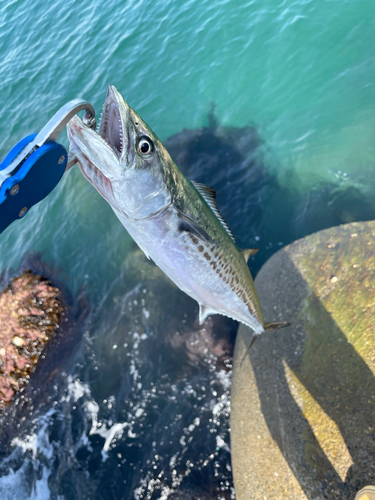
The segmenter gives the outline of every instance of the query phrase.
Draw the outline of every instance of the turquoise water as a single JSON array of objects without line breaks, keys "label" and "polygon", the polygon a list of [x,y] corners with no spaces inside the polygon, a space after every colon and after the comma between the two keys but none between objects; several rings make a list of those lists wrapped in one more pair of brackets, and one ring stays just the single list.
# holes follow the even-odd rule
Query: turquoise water
[{"label": "turquoise water", "polygon": [[[372,50],[375,33],[375,8],[371,0],[333,1],[268,1],[245,2],[128,2],[92,2],[58,1],[47,7],[44,2],[3,2],[0,13],[1,80],[0,85],[0,157],[4,156],[12,145],[31,131],[37,131],[63,103],[80,96],[92,102],[99,115],[108,83],[113,83],[163,140],[184,128],[195,128],[206,124],[210,102],[216,103],[216,114],[222,125],[243,126],[254,122],[273,154],[268,164],[283,184],[295,183],[299,189],[309,190],[317,179],[333,180],[343,173],[350,175],[373,167],[375,115],[375,57]],[[78,248],[89,258],[87,238],[96,238],[90,230],[72,244],[69,233],[88,223],[100,224],[101,213],[109,210],[75,170],[67,175],[55,193],[22,222],[9,229],[2,239],[1,265],[15,264],[26,249],[45,250],[51,243],[51,233],[60,238],[53,252],[55,262],[67,272],[66,259],[75,261],[79,255]],[[293,179],[282,177],[288,169],[294,169]],[[56,228],[67,234],[62,240]],[[115,227],[119,224],[112,216],[111,225]],[[66,231],[67,219],[70,229]]]},{"label": "turquoise water", "polygon": [[[231,211],[230,202],[225,205],[224,215],[237,230],[240,243],[260,247],[258,265],[280,245],[323,226],[325,222],[310,225],[305,221],[322,217],[337,197],[312,196],[317,205],[300,204],[323,184],[334,189],[356,188],[356,198],[371,200],[374,186],[375,130],[375,3],[371,0],[342,0],[162,1],[99,1],[58,0],[52,2],[3,1],[0,8],[0,159],[22,137],[41,128],[58,108],[72,98],[81,97],[91,101],[99,116],[108,83],[114,84],[163,141],[182,130],[207,126],[211,103],[215,103],[215,116],[224,127],[254,126],[263,142],[258,148],[265,174],[272,177],[272,194],[266,182],[259,198],[264,217],[256,226],[239,224],[247,214]],[[129,277],[125,258],[136,248],[105,202],[75,168],[66,175],[53,193],[22,220],[9,227],[0,237],[0,272],[17,267],[24,253],[38,251],[60,271],[60,278],[74,295],[84,287],[92,306],[88,345],[109,341],[121,334],[120,322],[125,310],[118,305],[134,283]],[[138,484],[127,485],[128,499],[136,489],[139,498],[159,498],[152,474],[146,468]],[[334,219],[340,222],[373,217],[374,207],[366,206]],[[46,467],[51,480],[40,483],[37,498],[55,498],[51,468]],[[223,418],[218,430],[224,442],[229,443],[227,417]],[[81,360],[81,379],[90,372],[90,353]],[[105,399],[118,391],[108,384],[95,397]],[[254,195],[252,185],[244,183],[240,196]],[[172,482],[165,481],[165,496],[173,493]],[[115,494],[98,493],[96,498],[123,498]],[[140,486],[153,483],[149,497]],[[224,499],[232,496],[230,478],[228,485]],[[86,379],[87,387],[95,393],[95,384]],[[308,219],[297,219],[306,208]],[[344,195],[340,214],[346,212]],[[286,234],[290,226],[300,228]],[[229,175],[227,196],[231,196]],[[14,485],[8,476],[11,494]],[[230,463],[226,457],[220,466]]]},{"label": "turquoise water", "polygon": [[[153,128],[162,140],[184,128],[195,128],[206,124],[210,103],[215,102],[217,118],[222,125],[241,126],[255,123],[273,154],[268,166],[285,185],[292,181],[282,175],[290,169],[294,170],[293,182],[300,189],[309,190],[317,179],[333,180],[343,173],[350,175],[373,167],[375,116],[375,57],[372,50],[375,33],[375,6],[370,0],[334,1],[268,1],[245,2],[129,2],[92,2],[58,1],[47,7],[44,2],[4,1],[0,13],[1,80],[0,85],[0,158],[16,142],[31,131],[37,131],[63,103],[80,96],[92,102],[99,115],[108,83],[114,83],[127,100]],[[89,259],[87,237],[96,238],[91,230],[72,244],[68,233],[88,223],[100,224],[101,211],[110,214],[104,203],[75,171],[67,174],[56,192],[23,221],[10,229],[2,238],[1,265],[13,264],[26,249],[45,250],[51,243],[50,233],[60,238],[56,249],[52,249],[55,261],[68,272],[65,259],[76,260],[78,245]],[[62,240],[56,229],[68,234]],[[111,226],[119,223],[112,217]],[[67,219],[70,229],[66,232]]]}]

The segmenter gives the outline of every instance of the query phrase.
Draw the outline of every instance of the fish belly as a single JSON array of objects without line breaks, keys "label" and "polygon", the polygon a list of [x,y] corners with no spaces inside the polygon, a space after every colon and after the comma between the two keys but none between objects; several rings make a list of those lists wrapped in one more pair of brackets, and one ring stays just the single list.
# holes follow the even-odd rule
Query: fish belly
[{"label": "fish belly", "polygon": [[224,282],[217,271],[219,263],[214,266],[213,261],[214,257],[209,255],[209,244],[202,241],[195,245],[188,233],[176,231],[177,223],[172,215],[161,219],[140,221],[131,221],[115,211],[116,214],[129,233],[145,254],[154,261],[177,286],[201,305],[209,309],[210,314],[222,314],[250,326],[257,333],[262,333],[265,329],[258,319],[252,314],[244,301],[231,287],[228,283]]}]

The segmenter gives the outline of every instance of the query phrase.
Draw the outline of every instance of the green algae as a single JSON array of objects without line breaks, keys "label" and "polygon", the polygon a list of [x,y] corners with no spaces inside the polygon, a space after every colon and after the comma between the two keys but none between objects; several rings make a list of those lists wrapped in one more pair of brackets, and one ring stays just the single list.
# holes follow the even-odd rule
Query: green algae
[{"label": "green algae", "polygon": [[[332,347],[336,356],[342,359],[342,351],[340,347],[344,341],[350,342],[360,356],[362,356],[373,373],[375,373],[375,359],[372,347],[375,343],[375,253],[373,247],[375,240],[375,222],[369,222],[364,226],[360,223],[343,226],[328,233],[322,231],[306,238],[316,251],[302,255],[298,265],[312,293],[305,301],[305,310],[301,311],[301,315],[312,320],[305,323],[306,329],[309,333],[305,349],[304,364],[314,352],[314,359],[317,353],[324,353],[325,343],[332,339],[329,333],[325,331],[327,324],[319,313],[319,307],[316,298],[335,323],[345,338],[335,339]],[[312,333],[312,327],[313,320],[316,324]]]},{"label": "green algae", "polygon": [[[354,457],[358,454],[357,447],[364,458],[363,466],[369,460],[374,448],[374,439],[371,435],[373,427],[375,356],[375,291],[373,285],[375,281],[375,255],[372,244],[375,239],[375,222],[365,224],[353,224],[317,233],[306,238],[306,242],[310,250],[297,257],[294,261],[306,281],[308,292],[300,311],[300,317],[303,321],[306,338],[302,359],[293,374],[298,382],[294,391],[295,400],[299,398],[301,410],[308,421],[319,444],[331,461],[334,456],[342,456],[335,468],[340,474],[352,464],[347,451]],[[319,474],[319,464],[316,460],[320,447],[306,439],[305,450],[305,460],[316,467]],[[338,427],[342,437],[333,439]],[[323,417],[324,412],[329,418]]]}]

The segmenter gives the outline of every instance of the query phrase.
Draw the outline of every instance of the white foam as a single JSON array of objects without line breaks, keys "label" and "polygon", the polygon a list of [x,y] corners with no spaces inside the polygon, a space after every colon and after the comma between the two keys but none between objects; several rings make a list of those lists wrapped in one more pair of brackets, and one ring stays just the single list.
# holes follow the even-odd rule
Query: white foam
[{"label": "white foam", "polygon": [[138,408],[135,413],[135,417],[138,418],[144,413],[144,409],[142,408]]},{"label": "white foam", "polygon": [[230,449],[229,447],[222,438],[223,437],[217,436],[216,437],[216,444],[217,448],[220,448],[225,450],[229,453],[230,453]]},{"label": "white foam", "polygon": [[67,396],[66,396],[61,399],[69,402],[72,398],[75,403],[81,398],[86,395],[90,396],[91,394],[90,390],[87,384],[83,383],[78,379],[73,380],[73,379],[70,375],[68,378],[67,392],[68,392]]},{"label": "white foam", "polygon": [[29,496],[29,500],[49,500],[50,498],[50,491],[48,485],[48,478],[51,472],[51,471],[44,467],[43,470],[43,474],[41,479],[40,480],[36,480],[34,488],[32,494]]},{"label": "white foam", "polygon": [[[51,417],[55,412],[52,408],[43,416],[33,422],[35,426],[35,431],[29,435],[14,438],[11,443],[14,449],[7,461],[11,461],[20,451],[24,454],[30,451],[32,456],[26,454],[22,465],[16,472],[10,467],[9,473],[0,478],[0,498],[3,500],[12,500],[20,498],[27,500],[49,500],[51,495],[48,485],[48,481],[51,471],[47,466],[41,464],[39,458],[43,457],[51,461],[54,454],[54,446],[49,441],[47,429],[51,421]],[[30,462],[35,470],[42,469],[42,477],[35,480],[31,487],[29,476]]]},{"label": "white foam", "polygon": [[94,401],[93,400],[85,402],[84,406],[86,410],[86,412],[90,415],[92,424],[91,423],[91,428],[89,432],[90,435],[95,433],[98,427],[98,421],[99,405]]},{"label": "white foam", "polygon": [[97,430],[96,433],[105,438],[105,442],[101,451],[103,463],[108,459],[108,453],[110,446],[116,435],[117,435],[120,439],[123,433],[123,429],[129,424],[125,423],[117,423],[113,425],[107,430],[104,425],[102,428]]},{"label": "white foam", "polygon": [[23,450],[23,452],[30,451],[32,452],[32,456],[34,460],[36,459],[38,454],[42,454],[48,459],[52,458],[54,450],[52,445],[49,441],[48,434],[46,430],[51,421],[51,416],[56,412],[51,408],[46,414],[38,419],[35,423],[37,426],[37,431],[23,438],[17,437],[12,440],[11,445],[19,448]]}]

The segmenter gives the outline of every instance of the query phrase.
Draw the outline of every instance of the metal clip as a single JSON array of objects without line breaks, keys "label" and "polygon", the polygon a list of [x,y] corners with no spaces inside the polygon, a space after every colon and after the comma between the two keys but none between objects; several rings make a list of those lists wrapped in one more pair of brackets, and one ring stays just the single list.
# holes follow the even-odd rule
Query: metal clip
[{"label": "metal clip", "polygon": [[[5,180],[15,174],[22,165],[33,152],[44,144],[51,141],[56,141],[67,124],[73,116],[82,110],[86,110],[84,120],[87,125],[93,128],[96,128],[95,112],[93,106],[85,100],[80,99],[76,99],[67,103],[56,113],[36,136],[13,160],[6,168],[0,171],[0,187]],[[73,156],[68,161],[67,169],[74,165],[76,161]]]}]

